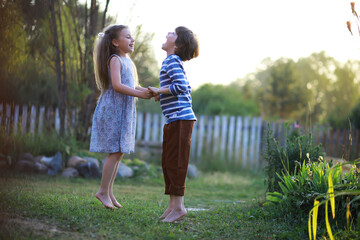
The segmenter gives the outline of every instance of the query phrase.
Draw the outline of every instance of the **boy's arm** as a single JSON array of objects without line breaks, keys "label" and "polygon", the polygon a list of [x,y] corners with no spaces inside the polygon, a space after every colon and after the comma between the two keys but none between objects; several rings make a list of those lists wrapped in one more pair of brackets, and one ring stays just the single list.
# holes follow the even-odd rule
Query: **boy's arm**
[{"label": "boy's arm", "polygon": [[186,81],[186,77],[184,72],[183,67],[179,61],[180,60],[173,58],[168,64],[166,71],[171,80],[171,85],[168,86],[170,92],[168,93],[174,96],[181,94],[187,91],[188,87],[188,82]]}]

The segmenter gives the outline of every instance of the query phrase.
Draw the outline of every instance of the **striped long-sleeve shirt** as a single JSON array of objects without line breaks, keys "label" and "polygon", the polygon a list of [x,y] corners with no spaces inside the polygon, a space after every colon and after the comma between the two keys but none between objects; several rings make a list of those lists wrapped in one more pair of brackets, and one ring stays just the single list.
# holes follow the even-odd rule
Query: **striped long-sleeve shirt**
[{"label": "striped long-sleeve shirt", "polygon": [[163,62],[160,72],[160,87],[169,87],[171,94],[160,94],[160,104],[164,115],[167,119],[167,123],[169,123],[178,120],[197,120],[192,108],[191,89],[184,70],[183,63],[179,56],[172,54],[167,57]]}]

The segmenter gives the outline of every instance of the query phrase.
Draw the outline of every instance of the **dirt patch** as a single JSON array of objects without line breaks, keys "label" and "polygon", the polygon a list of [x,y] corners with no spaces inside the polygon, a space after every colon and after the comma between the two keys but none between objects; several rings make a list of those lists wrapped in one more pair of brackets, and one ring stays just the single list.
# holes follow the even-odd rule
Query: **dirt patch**
[{"label": "dirt patch", "polygon": [[0,229],[1,233],[11,236],[12,235],[21,236],[25,237],[26,235],[31,236],[35,238],[37,237],[50,238],[58,237],[62,239],[77,239],[80,237],[77,237],[78,233],[63,231],[53,224],[44,220],[42,220],[31,218],[26,218],[19,215],[10,214],[6,213],[0,213]]}]

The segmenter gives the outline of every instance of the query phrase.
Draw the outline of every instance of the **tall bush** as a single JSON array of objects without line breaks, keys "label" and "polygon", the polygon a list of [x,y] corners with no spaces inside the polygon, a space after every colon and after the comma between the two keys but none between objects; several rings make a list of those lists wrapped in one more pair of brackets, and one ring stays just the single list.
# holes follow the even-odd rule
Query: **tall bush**
[{"label": "tall bush", "polygon": [[[325,154],[321,145],[315,145],[311,133],[305,134],[300,134],[297,130],[285,135],[285,145],[281,146],[279,140],[273,137],[273,131],[269,126],[266,135],[266,147],[263,153],[263,157],[267,165],[265,169],[267,176],[267,191],[272,192],[281,190],[279,184],[279,180],[278,175],[281,175],[283,173],[293,174],[297,163],[301,163],[305,161],[317,162],[319,158],[324,156]],[[287,132],[289,132],[289,126],[286,126]],[[311,156],[309,159],[307,155]]]}]

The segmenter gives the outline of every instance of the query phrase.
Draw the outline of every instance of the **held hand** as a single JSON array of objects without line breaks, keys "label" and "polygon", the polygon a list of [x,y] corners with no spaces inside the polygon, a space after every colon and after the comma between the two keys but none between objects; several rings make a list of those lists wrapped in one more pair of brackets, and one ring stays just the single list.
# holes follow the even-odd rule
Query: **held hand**
[{"label": "held hand", "polygon": [[149,85],[148,90],[151,91],[154,97],[159,95],[159,91],[158,93],[159,89],[158,88],[152,87],[150,87]]},{"label": "held hand", "polygon": [[160,101],[160,95],[158,95],[154,97],[155,102]]},{"label": "held hand", "polygon": [[149,90],[145,89],[141,91],[139,97],[143,99],[151,99],[153,97],[153,93]]}]

